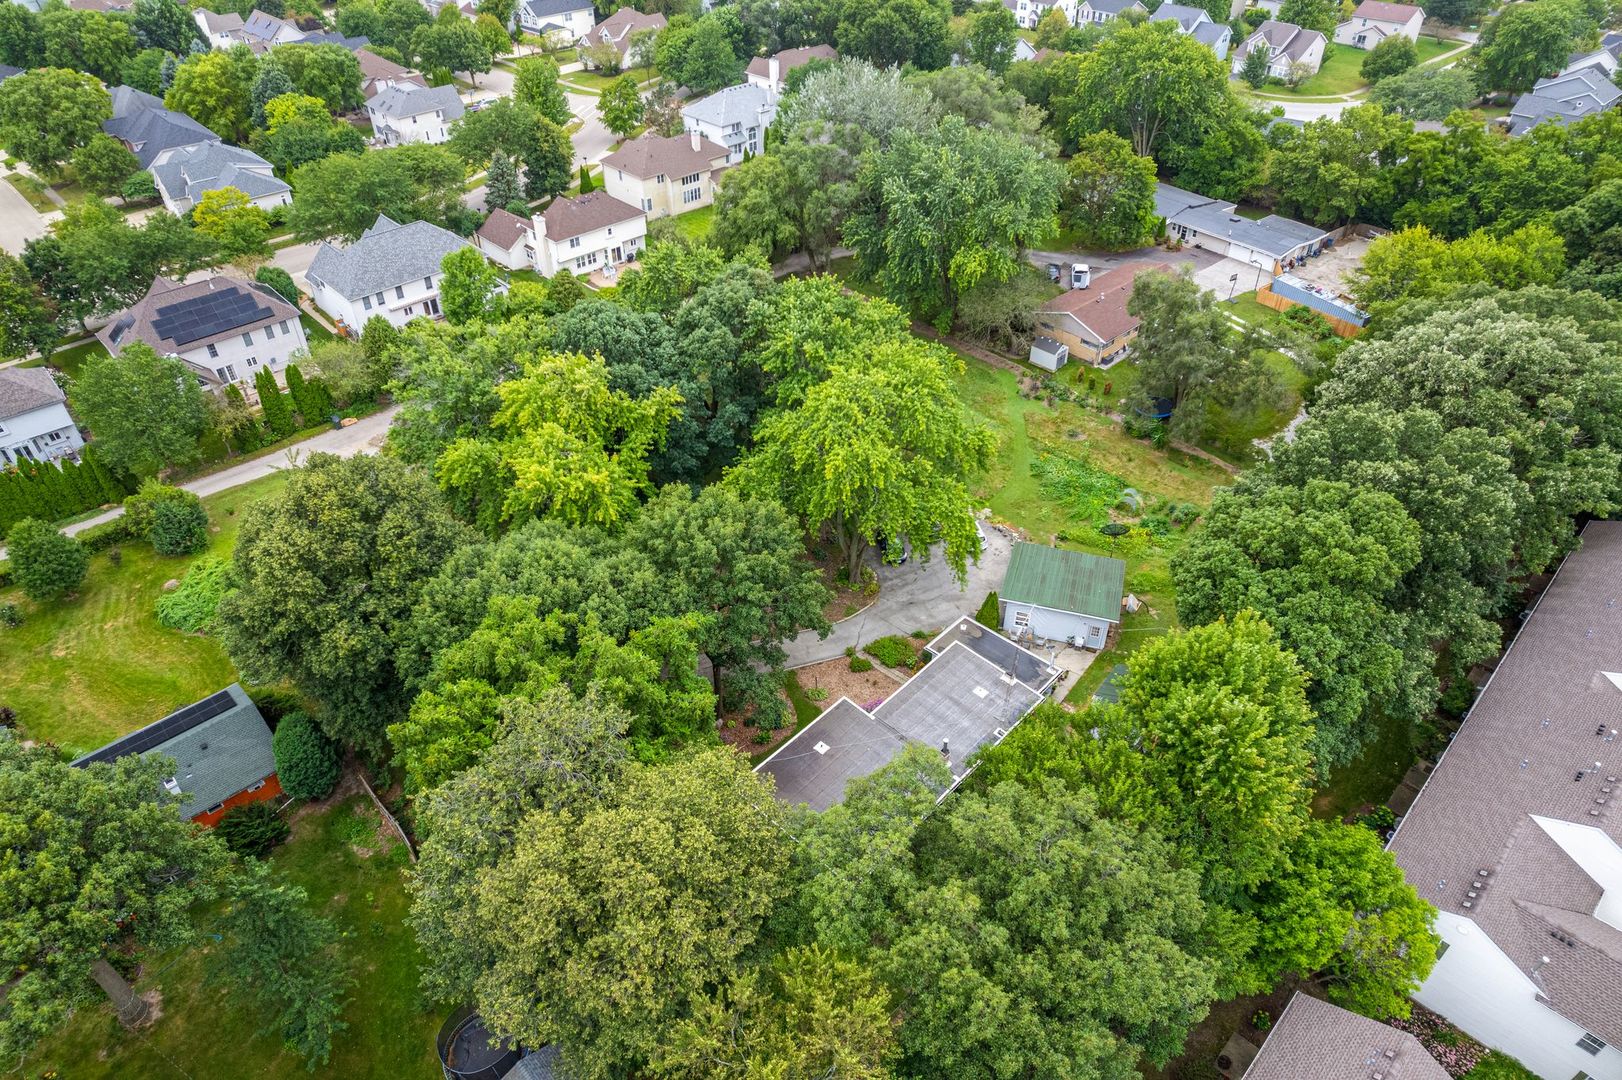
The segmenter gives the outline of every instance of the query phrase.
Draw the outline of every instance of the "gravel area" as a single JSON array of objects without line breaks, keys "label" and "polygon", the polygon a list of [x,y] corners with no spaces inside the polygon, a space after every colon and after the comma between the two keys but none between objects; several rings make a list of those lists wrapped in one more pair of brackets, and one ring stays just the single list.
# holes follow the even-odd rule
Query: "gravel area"
[{"label": "gravel area", "polygon": [[827,690],[827,697],[816,704],[825,708],[844,695],[865,708],[894,693],[904,681],[898,675],[889,673],[878,664],[869,672],[851,672],[848,658],[842,657],[797,669],[796,673],[801,686],[808,691],[818,688]]}]

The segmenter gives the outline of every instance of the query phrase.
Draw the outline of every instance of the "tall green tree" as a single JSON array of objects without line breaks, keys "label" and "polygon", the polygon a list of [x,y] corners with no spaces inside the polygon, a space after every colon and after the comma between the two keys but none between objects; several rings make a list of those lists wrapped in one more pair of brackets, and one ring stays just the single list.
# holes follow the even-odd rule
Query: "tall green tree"
[{"label": "tall green tree", "polygon": [[840,9],[834,41],[841,55],[860,58],[880,67],[899,67],[910,64],[922,70],[931,70],[946,66],[951,56],[949,20],[954,10],[943,0],[882,0],[876,3],[849,6]]},{"label": "tall green tree", "polygon": [[359,62],[353,53],[342,45],[327,43],[313,45],[294,43],[274,49],[275,64],[286,72],[298,93],[320,99],[331,113],[338,113],[357,108],[364,103]]},{"label": "tall green tree", "polygon": [[522,201],[516,166],[512,158],[504,151],[498,149],[492,153],[486,176],[486,210],[490,212],[507,207],[516,202]]},{"label": "tall green tree", "polygon": [[0,732],[0,830],[7,838],[7,865],[0,877],[0,959],[8,973],[8,992],[0,1002],[0,1045],[10,1054],[20,1054],[92,999],[99,985],[128,1025],[146,1020],[150,1007],[110,963],[128,947],[169,949],[190,942],[197,932],[192,907],[212,895],[227,855],[216,839],[176,814],[176,798],[164,792],[162,781],[173,774],[176,763],[164,757],[127,756],[116,761],[73,768],[54,747],[25,747],[8,732]]},{"label": "tall green tree", "polygon": [[186,6],[177,0],[134,0],[132,24],[136,37],[143,49],[159,49],[175,55],[185,55],[200,36],[195,22]]},{"label": "tall green tree", "polygon": [[944,558],[960,581],[978,547],[967,484],[988,464],[992,446],[991,434],[966,414],[953,382],[962,362],[940,347],[915,340],[881,345],[866,354],[852,354],[835,363],[824,381],[812,387],[796,407],[770,415],[756,430],[756,447],[729,478],[739,489],[778,497],[812,529],[827,529],[837,542],[849,581],[858,581],[865,556],[875,536],[896,543],[909,538],[920,558],[926,560],[937,535],[945,542]]},{"label": "tall green tree", "polygon": [[196,460],[198,439],[207,427],[207,414],[198,382],[179,359],[161,356],[143,344],[133,342],[117,356],[91,356],[68,391],[69,403],[91,435],[101,459],[115,471],[151,477],[163,468]]},{"label": "tall green tree", "polygon": [[967,30],[964,35],[963,48],[966,59],[996,73],[1004,73],[1013,59],[1019,28],[1012,10],[1000,4],[981,9],[970,16]]},{"label": "tall green tree", "polygon": [[625,74],[614,80],[600,95],[598,105],[603,124],[612,132],[623,139],[639,126],[642,120],[643,104],[635,75]]},{"label": "tall green tree", "polygon": [[1385,113],[1379,106],[1366,104],[1348,108],[1338,116],[1309,121],[1301,130],[1288,134],[1276,150],[1268,167],[1268,181],[1280,194],[1279,209],[1324,226],[1344,224],[1375,208],[1386,207],[1393,195],[1393,167],[1405,154],[1412,131],[1411,121]]},{"label": "tall green tree", "polygon": [[491,51],[472,24],[461,17],[459,12],[454,20],[438,22],[418,28],[411,37],[411,53],[424,70],[444,69],[467,72],[476,84],[476,74],[489,71],[492,63]]},{"label": "tall green tree", "polygon": [[1134,154],[1128,141],[1110,132],[1099,132],[1082,139],[1067,166],[1067,179],[1062,190],[1063,213],[1069,224],[1095,245],[1114,248],[1138,247],[1153,237],[1158,219],[1155,210],[1156,169],[1152,159]]},{"label": "tall green tree", "polygon": [[229,50],[195,53],[185,59],[176,70],[174,80],[164,96],[165,107],[188,115],[229,142],[245,142],[252,130],[252,87],[257,74],[257,60],[244,44]]},{"label": "tall green tree", "polygon": [[297,168],[291,178],[294,196],[288,222],[302,239],[355,239],[374,224],[381,213],[397,221],[429,220],[439,224],[449,221],[462,210],[461,196],[466,177],[466,167],[447,148],[423,143],[360,153],[337,153]]},{"label": "tall green tree", "polygon": [[1480,81],[1486,89],[1511,92],[1528,92],[1537,80],[1557,73],[1574,48],[1579,35],[1594,26],[1582,8],[1571,0],[1556,0],[1555,3],[1525,6],[1511,5],[1505,8],[1484,27],[1475,50]]},{"label": "tall green tree", "polygon": [[786,278],[772,296],[764,333],[758,352],[762,369],[773,379],[772,394],[779,406],[797,406],[812,388],[826,379],[835,363],[865,354],[881,345],[903,342],[908,339],[909,325],[905,313],[887,301],[867,298],[847,290],[839,279],[830,275]]},{"label": "tall green tree", "polygon": [[58,68],[42,68],[17,75],[0,84],[0,146],[41,173],[53,175],[74,153],[100,133],[100,124],[111,117],[111,96],[93,76]]},{"label": "tall green tree", "polygon": [[119,194],[127,181],[139,168],[138,159],[122,143],[105,134],[98,133],[75,151],[71,160],[74,174],[82,185],[98,195],[109,196]]},{"label": "tall green tree", "polygon": [[464,247],[445,256],[441,263],[442,277],[440,283],[441,300],[446,319],[453,325],[477,321],[491,321],[499,317],[502,308],[501,275],[476,248]]},{"label": "tall green tree", "polygon": [[530,56],[518,60],[515,65],[513,96],[515,100],[528,106],[547,119],[560,126],[568,124],[572,118],[566,96],[559,82],[558,64],[552,58],[543,56]]},{"label": "tall green tree", "polygon": [[1054,107],[1068,116],[1069,136],[1078,140],[1095,131],[1112,131],[1130,140],[1135,154],[1165,162],[1183,143],[1197,141],[1197,134],[1227,106],[1227,69],[1203,43],[1181,32],[1173,21],[1127,26],[1108,37],[1098,48],[1082,57],[1074,84],[1064,87]]},{"label": "tall green tree", "polygon": [[42,24],[38,13],[22,5],[9,5],[0,9],[0,62],[26,70],[41,66],[44,61],[44,41]]},{"label": "tall green tree", "polygon": [[393,661],[391,641],[424,583],[467,536],[444,508],[430,480],[396,460],[364,455],[344,460],[317,453],[278,493],[246,510],[232,560],[241,586],[220,604],[221,639],[243,675],[262,683],[286,678],[323,705],[316,718],[328,734],[381,760],[385,755],[385,728],[404,714],[407,703]]},{"label": "tall green tree", "polygon": [[0,255],[0,356],[10,359],[25,356],[32,352],[49,353],[62,338],[56,306],[42,291],[19,259],[10,255]]}]

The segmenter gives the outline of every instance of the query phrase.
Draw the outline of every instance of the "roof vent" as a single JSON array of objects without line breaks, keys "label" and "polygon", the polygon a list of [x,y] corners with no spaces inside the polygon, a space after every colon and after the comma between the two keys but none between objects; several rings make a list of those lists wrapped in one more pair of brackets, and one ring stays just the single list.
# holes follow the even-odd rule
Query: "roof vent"
[{"label": "roof vent", "polygon": [[824,755],[829,751],[830,747],[825,742],[819,741],[813,747],[814,751],[820,755]]},{"label": "roof vent", "polygon": [[983,699],[988,696],[988,692],[984,687],[975,686],[972,692],[979,698]]},{"label": "roof vent", "polygon": [[1383,1056],[1389,1059],[1394,1059],[1396,1055],[1395,1050],[1387,1048],[1383,1052]]}]

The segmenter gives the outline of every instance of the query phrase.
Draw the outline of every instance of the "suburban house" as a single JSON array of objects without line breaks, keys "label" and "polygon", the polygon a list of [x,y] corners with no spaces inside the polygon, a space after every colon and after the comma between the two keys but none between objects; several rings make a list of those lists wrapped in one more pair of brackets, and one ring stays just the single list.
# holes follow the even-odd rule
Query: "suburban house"
[{"label": "suburban house", "polygon": [[591,0],[521,0],[518,6],[518,18],[520,26],[524,31],[541,36],[556,34],[572,43],[584,39],[591,31],[595,23],[595,9]]},{"label": "suburban house", "polygon": [[220,137],[187,115],[167,109],[159,98],[127,86],[122,85],[111,89],[112,117],[102,123],[102,130],[123,143],[136,157],[140,168],[149,169],[172,151],[207,143],[219,143]]},{"label": "suburban house", "polygon": [[248,398],[253,398],[252,382],[261,366],[279,374],[295,352],[308,347],[298,310],[268,286],[248,280],[218,276],[184,284],[158,276],[142,299],[119,313],[95,335],[113,356],[119,355],[131,343],[142,342],[161,354],[181,359],[208,389],[217,391],[230,384],[239,384]]},{"label": "suburban house", "polygon": [[273,16],[255,8],[246,19],[234,11],[223,15],[204,9],[195,9],[192,17],[213,49],[227,49],[238,44],[247,44],[256,54],[265,52],[277,45],[303,42],[309,36],[290,20]]},{"label": "suburban house", "polygon": [[701,136],[696,130],[667,138],[650,132],[626,143],[602,160],[602,176],[605,190],[615,199],[638,208],[653,217],[662,217],[709,205],[713,202],[717,174],[726,166],[729,155],[728,148]]},{"label": "suburban house", "polygon": [[1622,95],[1611,77],[1597,64],[1590,62],[1558,75],[1537,80],[1531,92],[1522,95],[1515,101],[1506,122],[1509,135],[1520,136],[1546,121],[1564,126],[1614,107]]},{"label": "suburban house", "polygon": [[427,83],[421,74],[378,55],[365,48],[356,50],[355,55],[361,71],[363,95],[369,100],[385,89],[392,87],[427,87]]},{"label": "suburban house", "polygon": [[1282,80],[1290,78],[1300,64],[1307,73],[1317,73],[1323,61],[1326,39],[1322,33],[1285,22],[1267,20],[1260,24],[1255,31],[1238,45],[1233,54],[1232,73],[1238,77],[1253,50],[1264,49],[1269,57],[1268,75]]},{"label": "suburban house", "polygon": [[1211,48],[1219,60],[1226,59],[1230,47],[1232,32],[1227,24],[1214,22],[1204,9],[1168,2],[1162,4],[1150,17],[1151,22],[1175,21],[1180,30]]},{"label": "suburban house", "polygon": [[759,155],[764,143],[764,132],[775,119],[778,96],[767,88],[746,82],[729,87],[685,106],[681,111],[685,132],[698,134],[709,141],[725,146],[727,150],[727,165],[742,162],[746,152]]},{"label": "suburban house", "polygon": [[972,770],[969,760],[978,749],[998,743],[1043,699],[1058,679],[1061,672],[1045,660],[965,616],[940,634],[924,648],[930,662],[880,703],[864,706],[842,697],[755,768],[773,777],[777,797],[786,804],[806,804],[818,812],[842,801],[848,781],[876,772],[914,741],[942,753],[953,776],[951,784],[938,796],[943,800]]},{"label": "suburban house", "polygon": [[1622,521],[1591,521],[1535,605],[1387,845],[1412,886],[1439,911],[1434,928],[1443,940],[1436,965],[1414,999],[1482,1042],[1515,1058],[1545,1080],[1622,1080],[1622,830],[1622,602]]},{"label": "suburban house", "polygon": [[231,187],[243,192],[251,204],[265,210],[291,202],[290,185],[275,177],[272,164],[251,151],[217,142],[200,144],[174,151],[151,168],[153,179],[166,209],[177,215],[183,214],[197,204],[206,192]]},{"label": "suburban house", "polygon": [[1336,27],[1333,38],[1336,43],[1350,45],[1360,49],[1371,50],[1388,37],[1400,35],[1417,42],[1425,15],[1422,9],[1415,6],[1378,0],[1362,0],[1354,10],[1351,18]]},{"label": "suburban house", "polygon": [[1038,309],[1036,319],[1043,334],[1067,348],[1070,357],[1096,366],[1108,366],[1125,357],[1141,323],[1127,309],[1136,277],[1144,271],[1164,271],[1165,265],[1157,261],[1141,260],[1127,263],[1092,277],[1085,287],[1071,289]]},{"label": "suburban house", "polygon": [[173,762],[175,772],[161,783],[166,792],[179,798],[178,811],[182,817],[211,828],[233,807],[271,799],[281,795],[272,748],[272,732],[256,706],[239,684],[235,684],[75,760],[72,764],[81,768],[94,763],[111,763],[127,755],[162,756]]},{"label": "suburban house", "polygon": [[645,14],[630,5],[618,9],[591,30],[587,36],[585,46],[609,44],[614,47],[623,62],[632,43],[632,37],[639,31],[662,31],[668,24],[663,14]]},{"label": "suburban house", "polygon": [[1056,8],[1062,11],[1067,21],[1072,25],[1076,24],[1075,0],[1003,0],[1004,6],[1013,12],[1020,29],[1033,30],[1043,17]]},{"label": "suburban house", "polygon": [[52,460],[78,451],[85,443],[67,408],[65,396],[46,368],[0,368],[0,465],[12,465],[25,460],[40,461]]},{"label": "suburban house", "polygon": [[234,11],[222,14],[214,12],[206,8],[196,8],[192,14],[198,28],[212,49],[227,49],[239,42],[244,21],[241,15]]},{"label": "suburban house", "polygon": [[375,137],[387,147],[413,143],[444,143],[449,137],[451,124],[465,114],[465,107],[454,86],[429,87],[403,82],[390,85],[378,92],[365,103],[372,123]]},{"label": "suburban house", "polygon": [[534,216],[536,269],[542,276],[551,277],[562,269],[584,275],[601,268],[610,276],[617,267],[634,259],[643,247],[647,231],[647,215],[643,210],[618,199],[604,191],[595,191],[584,195],[556,199],[542,212]]},{"label": "suburban house", "polygon": [[438,285],[441,277],[441,262],[446,255],[470,245],[469,241],[432,223],[420,221],[402,225],[383,215],[353,243],[342,248],[323,242],[305,275],[317,305],[338,323],[340,329],[351,335],[359,335],[368,319],[378,315],[398,327],[417,317],[438,318],[441,314]]},{"label": "suburban house", "polygon": [[1016,641],[1064,642],[1095,650],[1103,649],[1111,629],[1120,624],[1126,563],[1118,559],[1026,542],[1016,542],[998,597],[1000,629]]},{"label": "suburban house", "polygon": [[1134,8],[1147,17],[1147,8],[1138,0],[1083,0],[1076,10],[1075,25],[1101,24],[1108,22]]},{"label": "suburban house", "polygon": [[474,234],[474,244],[489,260],[509,270],[531,269],[536,265],[536,248],[533,226],[530,220],[497,207]]},{"label": "suburban house", "polygon": [[1240,1080],[1367,1080],[1375,1075],[1396,1080],[1449,1080],[1449,1074],[1412,1035],[1297,991],[1266,1035],[1266,1039]]},{"label": "suburban house", "polygon": [[790,72],[814,60],[838,61],[838,53],[833,47],[826,45],[810,46],[783,50],[770,57],[756,57],[750,61],[745,74],[746,82],[766,89],[774,95],[781,96],[785,88],[785,80]]},{"label": "suburban house", "polygon": [[1156,214],[1165,219],[1167,235],[1188,244],[1278,274],[1321,252],[1333,241],[1329,233],[1316,227],[1273,214],[1255,220],[1238,214],[1236,204],[1228,200],[1213,199],[1157,182],[1155,196]]}]

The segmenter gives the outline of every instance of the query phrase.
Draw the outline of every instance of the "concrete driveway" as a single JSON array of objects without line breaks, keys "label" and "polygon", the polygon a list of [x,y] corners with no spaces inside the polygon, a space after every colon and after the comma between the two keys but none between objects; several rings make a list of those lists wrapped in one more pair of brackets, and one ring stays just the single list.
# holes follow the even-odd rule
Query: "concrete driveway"
[{"label": "concrete driveway", "polygon": [[803,632],[785,644],[788,667],[798,667],[840,657],[848,646],[858,646],[887,635],[908,635],[915,630],[933,631],[964,615],[974,615],[989,592],[1000,589],[1011,554],[1013,540],[1000,529],[987,523],[985,548],[978,563],[969,565],[967,586],[960,588],[936,547],[928,563],[920,564],[915,558],[900,566],[878,565],[876,553],[870,555],[881,585],[879,597],[862,612],[835,625],[828,638],[819,640],[814,630]]},{"label": "concrete driveway", "polygon": [[20,255],[28,241],[45,235],[50,221],[61,215],[54,213],[48,217],[40,214],[11,183],[0,180],[0,248],[13,255]]}]

